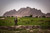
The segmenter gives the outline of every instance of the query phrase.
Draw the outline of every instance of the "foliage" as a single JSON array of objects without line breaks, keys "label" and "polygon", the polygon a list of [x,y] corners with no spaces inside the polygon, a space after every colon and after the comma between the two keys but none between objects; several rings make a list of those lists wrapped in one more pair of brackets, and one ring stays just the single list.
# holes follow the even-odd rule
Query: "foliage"
[{"label": "foliage", "polygon": [[[18,21],[17,24],[20,25],[37,25],[46,26],[50,26],[50,18],[39,18],[27,17],[21,17],[23,18],[18,17]],[[15,25],[14,22],[15,17],[5,17],[5,19],[0,19],[0,26],[11,26]]]},{"label": "foliage", "polygon": [[12,17],[5,17],[5,19],[0,19],[0,26],[10,26],[14,25],[14,18]]},{"label": "foliage", "polygon": [[44,18],[45,18],[45,16],[41,16]]},{"label": "foliage", "polygon": [[31,17],[32,17],[32,15],[28,16]]}]

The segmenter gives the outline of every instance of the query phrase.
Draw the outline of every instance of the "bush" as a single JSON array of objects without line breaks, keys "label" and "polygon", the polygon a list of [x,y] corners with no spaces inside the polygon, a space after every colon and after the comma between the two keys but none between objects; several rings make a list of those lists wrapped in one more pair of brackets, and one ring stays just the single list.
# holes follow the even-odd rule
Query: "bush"
[{"label": "bush", "polygon": [[32,15],[28,16],[31,17],[32,17]]},{"label": "bush", "polygon": [[35,17],[38,18],[38,16]]},{"label": "bush", "polygon": [[45,16],[41,16],[44,18],[45,18]]}]

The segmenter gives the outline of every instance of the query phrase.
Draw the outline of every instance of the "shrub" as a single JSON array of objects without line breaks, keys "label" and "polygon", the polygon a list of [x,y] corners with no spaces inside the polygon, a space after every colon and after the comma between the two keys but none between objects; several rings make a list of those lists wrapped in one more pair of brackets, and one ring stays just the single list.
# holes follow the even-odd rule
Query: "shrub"
[{"label": "shrub", "polygon": [[44,18],[45,18],[45,16],[41,16]]},{"label": "shrub", "polygon": [[38,18],[38,16],[35,17]]},{"label": "shrub", "polygon": [[32,17],[32,15],[28,16],[31,17]]}]

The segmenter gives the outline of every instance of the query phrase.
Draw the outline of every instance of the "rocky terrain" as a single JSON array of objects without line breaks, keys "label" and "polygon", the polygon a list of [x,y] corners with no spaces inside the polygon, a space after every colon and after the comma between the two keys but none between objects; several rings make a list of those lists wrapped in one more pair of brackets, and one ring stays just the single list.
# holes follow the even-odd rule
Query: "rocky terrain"
[{"label": "rocky terrain", "polygon": [[11,16],[9,17],[13,16],[17,17],[15,16],[20,17],[28,16],[32,15],[32,17],[36,17],[36,16],[40,17],[41,16],[45,16],[50,17],[50,14],[49,13],[45,14],[41,12],[42,11],[34,8],[27,7],[25,8],[21,8],[17,11],[14,9],[9,11],[3,14],[5,15],[2,16]]}]

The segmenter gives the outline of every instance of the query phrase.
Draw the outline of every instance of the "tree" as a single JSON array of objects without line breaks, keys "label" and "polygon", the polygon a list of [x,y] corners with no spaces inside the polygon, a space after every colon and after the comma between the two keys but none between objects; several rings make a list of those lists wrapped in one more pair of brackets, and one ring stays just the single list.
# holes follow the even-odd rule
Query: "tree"
[{"label": "tree", "polygon": [[41,16],[44,18],[45,18],[45,16]]},{"label": "tree", "polygon": [[38,18],[38,16],[35,17]]},{"label": "tree", "polygon": [[32,17],[32,15],[28,16],[31,17]]}]

